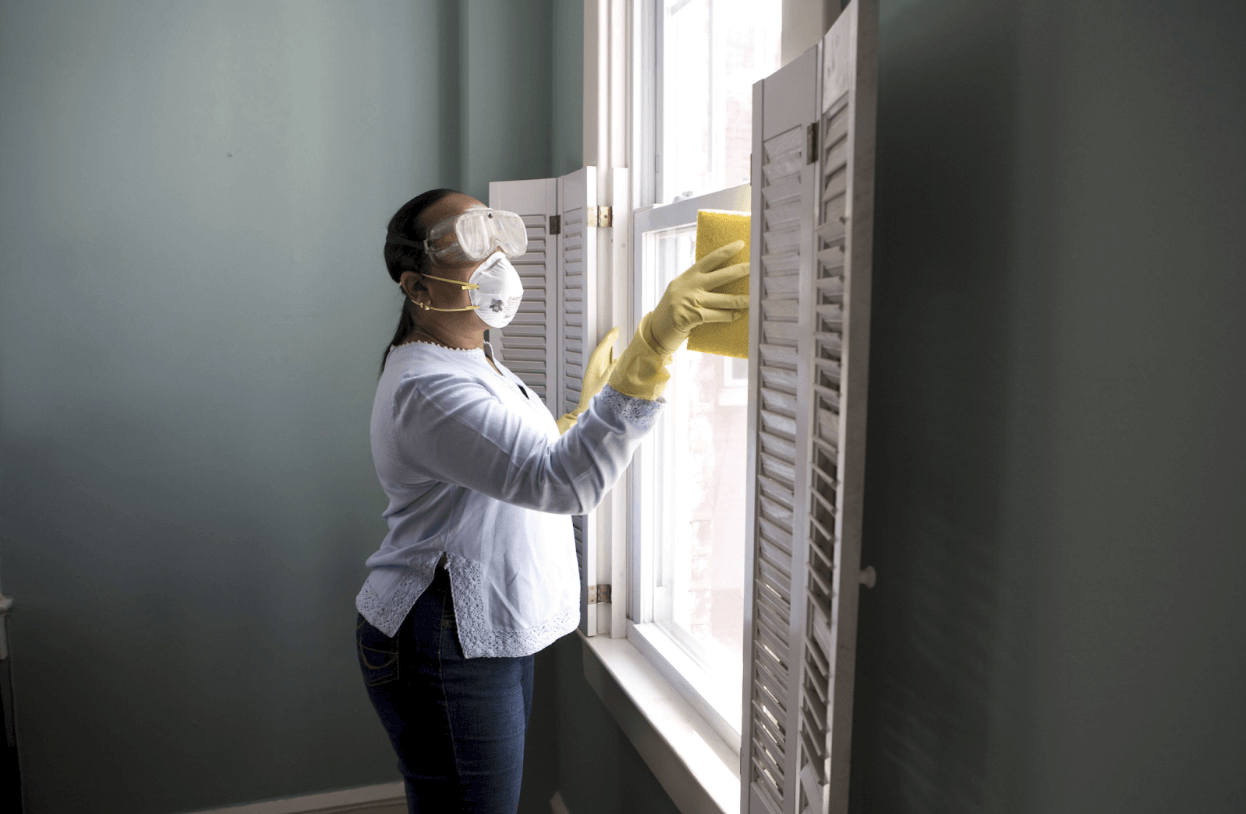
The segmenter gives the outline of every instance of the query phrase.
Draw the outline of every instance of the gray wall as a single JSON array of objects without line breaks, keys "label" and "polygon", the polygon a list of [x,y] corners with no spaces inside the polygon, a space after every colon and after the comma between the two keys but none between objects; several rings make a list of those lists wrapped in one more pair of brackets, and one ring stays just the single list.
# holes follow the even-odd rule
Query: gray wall
[{"label": "gray wall", "polygon": [[882,3],[874,284],[864,560],[878,569],[879,583],[862,597],[853,764],[854,809],[864,812],[1238,812],[1246,810],[1246,654],[1241,626],[1246,617],[1246,455],[1246,328],[1246,11],[1238,3],[1037,2],[1033,0],[914,0]]},{"label": "gray wall", "polygon": [[[395,759],[361,686],[353,656],[353,598],[385,529],[366,430],[381,351],[392,332],[400,300],[381,263],[381,234],[395,208],[433,185],[460,186],[484,198],[487,179],[550,175],[551,116],[553,44],[550,0],[455,2],[31,2],[0,3],[0,344],[0,544],[5,590],[17,603],[9,624],[28,811],[164,813],[396,780]],[[551,753],[553,717],[547,696],[545,718],[534,722],[538,756]],[[552,793],[554,767],[536,762],[536,785]],[[482,146],[502,133],[520,134],[494,155]],[[514,48],[512,30],[522,31],[526,47]]]}]

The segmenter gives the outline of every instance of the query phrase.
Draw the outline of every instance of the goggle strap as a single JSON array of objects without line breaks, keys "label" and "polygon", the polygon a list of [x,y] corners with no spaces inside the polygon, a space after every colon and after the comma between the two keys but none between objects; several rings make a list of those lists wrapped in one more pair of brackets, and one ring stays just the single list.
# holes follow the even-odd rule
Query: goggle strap
[{"label": "goggle strap", "polygon": [[[387,233],[387,242],[394,244],[423,250],[426,254],[434,252],[442,248],[447,248],[444,246],[436,248],[429,246],[430,240],[417,241],[392,233]],[[444,236],[438,239],[450,246],[454,241],[446,241]]]},{"label": "goggle strap", "polygon": [[415,241],[405,237],[391,233],[387,233],[387,242],[410,247],[424,249],[424,241]]}]

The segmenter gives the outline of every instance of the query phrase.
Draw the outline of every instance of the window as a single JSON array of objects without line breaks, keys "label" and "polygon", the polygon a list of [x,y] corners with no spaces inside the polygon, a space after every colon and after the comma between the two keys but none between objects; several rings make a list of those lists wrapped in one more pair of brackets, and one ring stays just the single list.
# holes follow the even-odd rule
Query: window
[{"label": "window", "polygon": [[[675,356],[663,419],[632,465],[629,542],[629,637],[728,743],[738,747],[743,659],[748,362],[681,350]],[[644,0],[636,5],[641,40],[631,80],[644,126],[638,127],[633,165],[639,167],[638,194],[643,207],[633,213],[631,279],[635,320],[653,307],[669,281],[693,263],[697,209],[749,210],[753,83],[779,68],[782,0]]]},{"label": "window", "polygon": [[[632,561],[631,636],[672,684],[686,688],[690,703],[708,708],[705,713],[727,743],[738,743],[743,644],[743,606],[747,429],[747,361],[681,350],[675,354],[665,398],[668,403],[649,443],[640,448],[632,468]],[[636,212],[634,220],[636,318],[651,310],[670,281],[694,262],[697,210],[706,209],[748,211],[750,186],[743,186]]]},{"label": "window", "polygon": [[664,203],[748,183],[752,133],[752,84],[779,68],[782,0],[656,0],[658,71],[651,81],[656,83],[658,146],[653,166],[657,175],[655,202]]},{"label": "window", "polygon": [[[653,306],[667,281],[690,264],[698,208],[753,212],[754,309],[750,314],[751,359],[743,361],[677,353],[663,422],[634,458],[625,490],[617,488],[604,528],[596,575],[614,588],[609,637],[588,638],[584,672],[673,797],[694,788],[688,810],[846,812],[858,589],[873,584],[873,570],[859,567],[868,356],[877,3],[853,0],[841,12],[817,3],[835,22],[816,44],[774,71],[757,39],[773,26],[776,57],[779,17],[801,21],[789,41],[821,19],[804,0],[733,2],[729,0],[597,0],[586,57],[586,160],[605,162],[598,172],[614,208],[610,263],[601,287],[614,321],[634,323]],[[734,472],[745,476],[738,536],[732,536],[732,505],[718,496]],[[750,185],[743,185],[731,131],[748,133]],[[744,466],[733,464],[734,412],[743,408]],[[731,567],[714,568],[720,561],[743,566],[742,600],[732,608]],[[740,639],[717,621],[735,615]],[[626,141],[629,170],[619,166],[618,146]],[[734,38],[752,49],[727,56]],[[727,83],[741,83],[733,102]]]}]

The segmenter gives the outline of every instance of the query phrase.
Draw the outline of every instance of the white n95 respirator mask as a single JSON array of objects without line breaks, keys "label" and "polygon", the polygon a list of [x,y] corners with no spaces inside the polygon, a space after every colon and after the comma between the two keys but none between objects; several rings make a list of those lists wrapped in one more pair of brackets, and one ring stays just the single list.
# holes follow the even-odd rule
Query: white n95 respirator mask
[{"label": "white n95 respirator mask", "polygon": [[446,311],[475,310],[480,319],[492,328],[502,329],[513,320],[523,296],[523,286],[517,271],[504,254],[499,250],[493,254],[474,271],[466,283],[425,274],[427,278],[458,285],[464,290],[468,290],[472,305],[464,308],[445,309],[429,306],[427,310]]}]

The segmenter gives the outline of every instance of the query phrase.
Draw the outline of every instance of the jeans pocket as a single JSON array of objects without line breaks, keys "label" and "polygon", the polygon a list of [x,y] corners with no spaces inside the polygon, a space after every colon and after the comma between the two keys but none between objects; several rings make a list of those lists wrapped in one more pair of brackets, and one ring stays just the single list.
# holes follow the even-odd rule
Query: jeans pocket
[{"label": "jeans pocket", "polygon": [[360,665],[367,686],[376,686],[396,680],[399,676],[399,655],[397,638],[386,637],[383,633],[360,617],[357,626],[357,648]]}]

